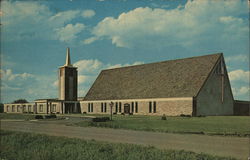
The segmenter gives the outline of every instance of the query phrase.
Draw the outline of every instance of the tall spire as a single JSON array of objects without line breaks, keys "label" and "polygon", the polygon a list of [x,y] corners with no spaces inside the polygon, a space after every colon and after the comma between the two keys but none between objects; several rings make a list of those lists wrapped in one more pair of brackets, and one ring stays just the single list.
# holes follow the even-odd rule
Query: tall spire
[{"label": "tall spire", "polygon": [[71,48],[67,47],[66,57],[66,61],[65,66],[72,66],[70,58],[70,49]]}]

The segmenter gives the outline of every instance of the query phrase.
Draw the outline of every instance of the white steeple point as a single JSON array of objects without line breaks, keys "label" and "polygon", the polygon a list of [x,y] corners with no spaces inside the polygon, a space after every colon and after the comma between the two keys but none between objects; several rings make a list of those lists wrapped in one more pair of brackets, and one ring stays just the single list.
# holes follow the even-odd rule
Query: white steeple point
[{"label": "white steeple point", "polygon": [[71,48],[67,47],[66,57],[66,61],[65,66],[72,66],[70,58],[70,49]]}]

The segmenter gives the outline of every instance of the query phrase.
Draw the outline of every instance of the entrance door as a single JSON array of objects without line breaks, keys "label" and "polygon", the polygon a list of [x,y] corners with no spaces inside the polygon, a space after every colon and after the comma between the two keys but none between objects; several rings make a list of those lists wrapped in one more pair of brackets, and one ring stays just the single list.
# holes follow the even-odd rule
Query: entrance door
[{"label": "entrance door", "polygon": [[125,114],[129,114],[130,112],[130,104],[126,103],[125,105],[124,103],[124,112]]}]

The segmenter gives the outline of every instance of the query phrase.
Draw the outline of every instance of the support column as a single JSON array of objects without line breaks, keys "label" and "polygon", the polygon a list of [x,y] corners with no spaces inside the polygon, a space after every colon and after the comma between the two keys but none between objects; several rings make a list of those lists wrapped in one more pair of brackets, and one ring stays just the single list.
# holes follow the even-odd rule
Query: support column
[{"label": "support column", "polygon": [[46,112],[48,115],[48,101],[46,101]]}]

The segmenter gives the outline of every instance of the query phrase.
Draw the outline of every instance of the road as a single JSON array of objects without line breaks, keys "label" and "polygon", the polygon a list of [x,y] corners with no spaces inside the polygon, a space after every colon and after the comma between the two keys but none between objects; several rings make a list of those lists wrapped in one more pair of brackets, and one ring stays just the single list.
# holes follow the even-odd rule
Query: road
[{"label": "road", "polygon": [[29,132],[45,134],[55,136],[62,136],[75,138],[88,139],[94,139],[98,141],[102,141],[118,143],[128,143],[144,145],[149,145],[154,146],[158,148],[165,149],[175,149],[179,150],[183,149],[188,151],[192,151],[197,153],[201,153],[201,152],[213,155],[224,156],[229,156],[234,157],[240,159],[247,159],[249,152],[249,139],[245,137],[234,137],[212,136],[201,135],[183,134],[179,134],[163,133],[155,132],[139,131],[116,129],[103,128],[85,127],[67,126],[51,122],[46,122],[16,121],[1,121],[1,129],[15,131]]}]

